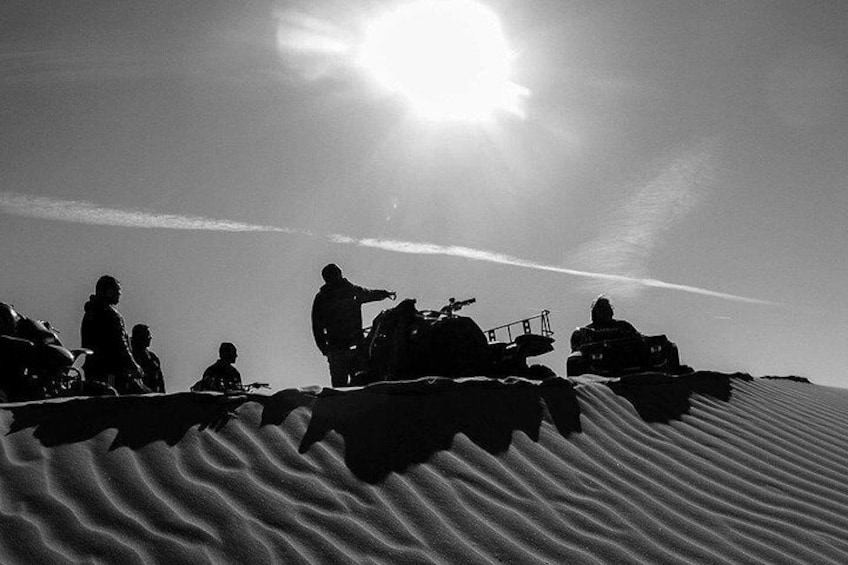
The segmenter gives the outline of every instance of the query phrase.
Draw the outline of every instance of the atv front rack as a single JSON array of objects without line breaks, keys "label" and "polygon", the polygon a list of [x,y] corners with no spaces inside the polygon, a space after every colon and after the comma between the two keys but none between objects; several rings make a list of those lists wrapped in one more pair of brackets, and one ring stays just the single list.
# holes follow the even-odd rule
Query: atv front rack
[{"label": "atv front rack", "polygon": [[[514,326],[516,329],[515,334],[520,335],[533,334],[548,337],[552,336],[554,332],[551,329],[549,319],[549,310],[543,310],[539,315],[524,319],[512,322],[486,330],[485,333],[489,342],[493,342],[497,341],[498,332],[504,333],[501,330],[506,330],[508,342],[514,342],[513,331]],[[538,320],[539,333],[533,331],[533,323]],[[520,324],[521,330],[519,334],[517,328]]]}]

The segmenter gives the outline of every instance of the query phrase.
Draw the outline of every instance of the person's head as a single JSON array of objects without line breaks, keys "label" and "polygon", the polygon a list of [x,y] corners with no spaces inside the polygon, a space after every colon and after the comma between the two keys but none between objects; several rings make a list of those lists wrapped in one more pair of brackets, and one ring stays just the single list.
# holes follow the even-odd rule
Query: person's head
[{"label": "person's head", "polygon": [[222,342],[219,347],[219,355],[220,359],[228,363],[234,363],[237,358],[237,351],[236,346],[232,343],[226,342]]},{"label": "person's head", "polygon": [[608,298],[601,294],[593,303],[591,309],[591,314],[592,322],[607,322],[613,319],[613,308]]},{"label": "person's head", "polygon": [[326,283],[332,283],[340,281],[342,278],[342,272],[340,268],[335,264],[330,264],[326,265],[321,272],[323,278]]},{"label": "person's head", "polygon": [[133,346],[139,348],[148,348],[152,340],[151,332],[149,326],[142,324],[137,324],[132,328],[131,341]]},{"label": "person's head", "polygon": [[121,294],[121,287],[119,281],[114,277],[110,275],[103,275],[98,280],[96,284],[95,291],[95,295],[103,299],[108,303],[114,305],[119,303]]}]

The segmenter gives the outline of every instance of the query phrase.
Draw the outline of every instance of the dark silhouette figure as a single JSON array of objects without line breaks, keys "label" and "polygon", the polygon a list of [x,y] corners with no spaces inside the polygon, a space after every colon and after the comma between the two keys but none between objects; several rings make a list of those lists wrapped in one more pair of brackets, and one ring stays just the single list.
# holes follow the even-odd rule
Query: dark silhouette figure
[{"label": "dark silhouette figure", "polygon": [[329,264],[322,269],[322,276],[325,282],[315,297],[312,309],[312,325],[315,341],[318,347],[328,360],[332,385],[336,387],[348,385],[355,370],[355,361],[357,357],[357,348],[363,340],[361,305],[368,302],[378,301],[388,298],[395,298],[395,293],[387,290],[370,290],[353,284],[343,277],[341,269],[336,264]]},{"label": "dark silhouette figure", "polygon": [[593,302],[591,310],[592,322],[586,326],[578,328],[572,333],[571,340],[572,353],[567,357],[566,368],[568,376],[578,376],[584,374],[593,374],[610,377],[619,377],[623,375],[648,372],[658,372],[668,374],[680,374],[692,371],[691,367],[680,364],[677,346],[664,335],[647,336],[642,334],[628,322],[614,319],[612,306],[608,298],[602,295]]},{"label": "dark silhouette figure", "polygon": [[190,389],[194,391],[217,391],[222,392],[236,390],[241,390],[243,387],[240,373],[233,365],[237,359],[238,353],[235,345],[228,342],[222,342],[219,347],[219,359],[204,371],[202,379]]},{"label": "dark silhouette figure", "polygon": [[86,304],[81,326],[81,346],[94,352],[87,357],[83,367],[87,379],[112,385],[120,394],[149,392],[142,383],[143,372],[132,356],[123,318],[115,308],[121,298],[121,286],[117,279],[109,275],[102,275],[97,282],[95,292]]},{"label": "dark silhouette figure", "polygon": [[152,335],[149,326],[142,324],[137,324],[132,328],[131,339],[131,348],[133,357],[143,371],[143,383],[153,392],[165,393],[164,379],[159,358],[153,351],[149,349],[152,339]]},{"label": "dark silhouette figure", "polygon": [[587,342],[617,339],[640,336],[636,328],[627,321],[614,319],[614,310],[608,298],[602,295],[593,302],[591,309],[591,323],[575,331],[571,338],[571,347],[574,351]]}]

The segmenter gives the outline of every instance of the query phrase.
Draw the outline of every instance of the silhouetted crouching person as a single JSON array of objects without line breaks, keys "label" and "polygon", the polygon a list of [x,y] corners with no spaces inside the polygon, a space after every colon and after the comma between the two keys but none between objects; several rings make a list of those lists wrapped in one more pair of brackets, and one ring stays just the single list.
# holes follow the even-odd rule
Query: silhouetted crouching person
[{"label": "silhouetted crouching person", "polygon": [[123,318],[115,308],[121,298],[121,288],[118,280],[109,275],[102,275],[97,282],[95,292],[85,305],[85,311],[81,326],[81,346],[94,352],[87,357],[83,367],[87,379],[107,384],[114,387],[120,394],[127,394],[149,392],[142,382],[143,372],[132,356]]},{"label": "silhouetted crouching person", "polygon": [[242,389],[242,383],[241,376],[238,370],[233,366],[238,356],[236,346],[228,342],[220,343],[219,352],[219,359],[204,371],[202,379],[191,388],[192,391],[217,391],[222,392]]},{"label": "silhouetted crouching person", "polygon": [[329,264],[322,269],[322,276],[325,282],[315,297],[312,309],[312,325],[315,342],[320,350],[327,358],[330,370],[332,386],[337,387],[351,384],[351,376],[355,371],[357,348],[363,340],[361,304],[395,297],[395,293],[387,290],[370,290],[353,284],[343,277],[341,269],[336,264]]},{"label": "silhouetted crouching person", "polygon": [[143,372],[143,382],[151,392],[165,393],[164,379],[159,358],[153,351],[149,349],[152,339],[150,328],[144,324],[137,324],[132,329],[131,340],[131,348],[134,359],[141,368]]}]

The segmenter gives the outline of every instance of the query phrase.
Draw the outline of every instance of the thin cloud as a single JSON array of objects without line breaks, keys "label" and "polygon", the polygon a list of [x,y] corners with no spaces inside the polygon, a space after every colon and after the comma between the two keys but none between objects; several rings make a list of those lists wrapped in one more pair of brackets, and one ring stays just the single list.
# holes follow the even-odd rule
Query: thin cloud
[{"label": "thin cloud", "polygon": [[189,216],[157,213],[139,210],[125,210],[103,207],[87,202],[35,197],[8,192],[0,194],[0,210],[10,215],[83,224],[134,228],[232,232],[266,232],[311,235],[308,231],[206,218],[197,216]]},{"label": "thin cloud", "polygon": [[82,224],[144,229],[161,229],[230,232],[251,232],[280,233],[325,238],[334,243],[382,250],[396,253],[446,256],[568,275],[607,282],[679,291],[739,302],[766,305],[774,305],[769,301],[643,277],[636,277],[573,269],[540,263],[496,252],[459,246],[447,246],[424,242],[368,238],[357,238],[340,234],[318,235],[306,230],[206,218],[198,216],[186,216],[138,210],[125,210],[102,207],[88,202],[52,199],[7,192],[0,194],[0,212],[16,216]]},{"label": "thin cloud", "polygon": [[[608,220],[601,225],[601,234],[594,240],[583,246],[572,256],[572,260],[593,270],[612,272],[637,280],[648,270],[647,266],[652,253],[662,242],[663,237],[691,213],[714,184],[714,163],[713,150],[716,140],[707,140],[669,163],[652,179],[634,190],[632,195],[621,208],[611,213]],[[624,284],[619,290],[626,292],[635,290],[633,286]]]},{"label": "thin cloud", "polygon": [[473,260],[551,272],[613,283],[680,291],[751,304],[774,305],[774,302],[706,289],[694,286],[671,283],[656,279],[644,277],[635,277],[574,269],[539,263],[500,253],[458,246],[444,246],[430,243],[374,239],[358,239],[340,235],[334,235],[329,238],[336,243],[351,244],[401,253],[458,257]]}]

